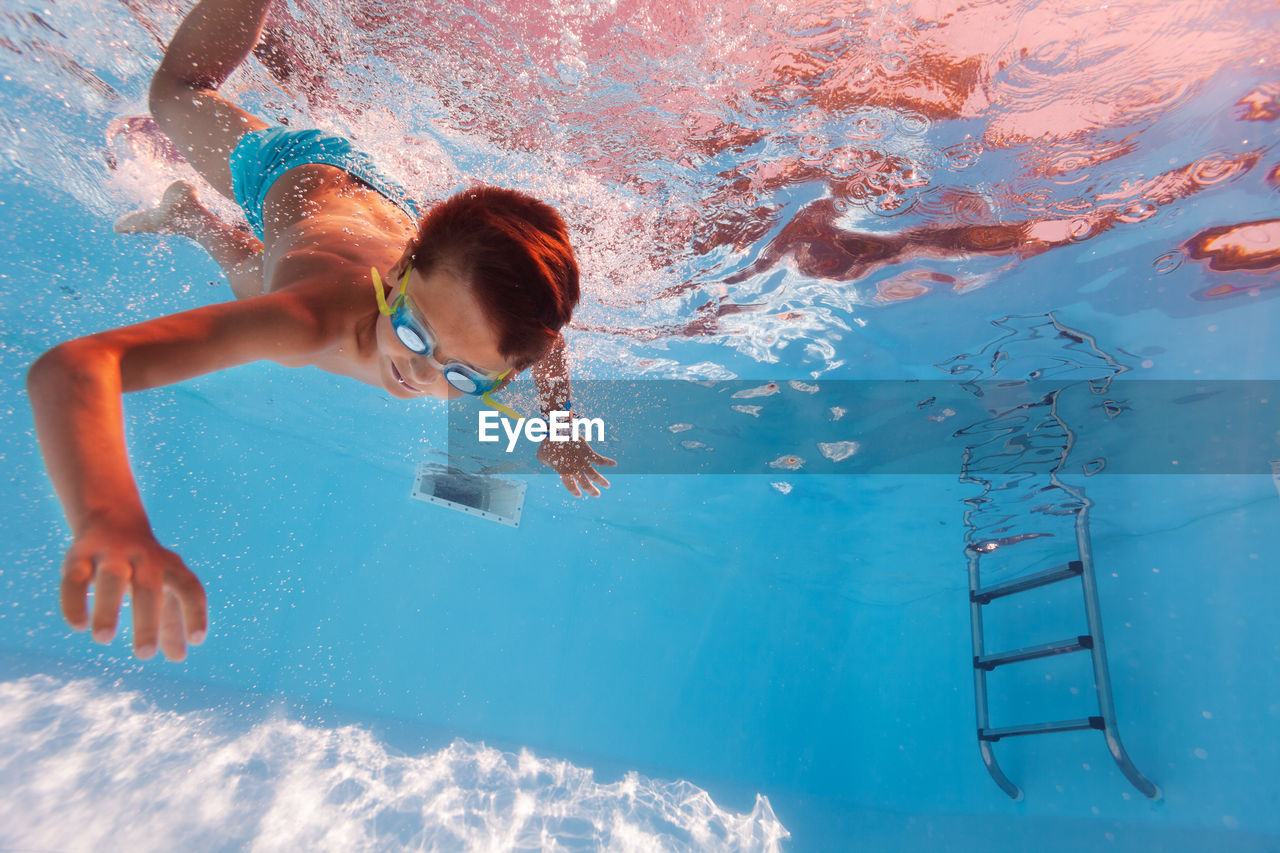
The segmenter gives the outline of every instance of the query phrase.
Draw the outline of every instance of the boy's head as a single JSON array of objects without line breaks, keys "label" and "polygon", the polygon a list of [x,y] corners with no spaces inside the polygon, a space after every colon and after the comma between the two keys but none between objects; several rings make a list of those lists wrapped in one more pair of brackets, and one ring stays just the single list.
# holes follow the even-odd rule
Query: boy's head
[{"label": "boy's head", "polygon": [[472,292],[496,331],[499,351],[515,369],[522,370],[538,362],[553,346],[561,328],[568,322],[579,299],[579,274],[564,222],[552,207],[530,196],[514,190],[483,186],[465,190],[434,207],[420,222],[417,236],[409,247],[410,263],[423,277],[444,266]]}]

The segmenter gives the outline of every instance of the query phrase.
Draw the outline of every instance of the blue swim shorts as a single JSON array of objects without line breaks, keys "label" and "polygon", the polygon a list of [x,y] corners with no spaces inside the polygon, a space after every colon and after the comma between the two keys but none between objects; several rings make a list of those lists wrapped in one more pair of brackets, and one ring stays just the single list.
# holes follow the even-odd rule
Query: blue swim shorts
[{"label": "blue swim shorts", "polygon": [[368,155],[354,148],[348,140],[313,129],[299,130],[276,127],[247,133],[243,136],[229,158],[234,198],[244,211],[255,234],[262,240],[264,232],[262,213],[266,195],[276,180],[295,167],[308,164],[324,164],[339,168],[366,184],[401,208],[416,221],[419,217],[418,209],[403,187],[379,172]]}]

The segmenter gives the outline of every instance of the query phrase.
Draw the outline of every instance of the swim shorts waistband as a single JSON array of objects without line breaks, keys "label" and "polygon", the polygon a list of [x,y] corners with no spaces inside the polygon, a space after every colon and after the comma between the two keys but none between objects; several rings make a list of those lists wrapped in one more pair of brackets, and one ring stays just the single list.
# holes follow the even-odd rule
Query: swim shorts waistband
[{"label": "swim shorts waistband", "polygon": [[267,193],[276,180],[293,168],[309,164],[325,164],[341,169],[366,184],[402,209],[416,222],[420,213],[403,186],[379,172],[369,155],[357,149],[345,138],[326,134],[317,129],[297,130],[277,127],[245,133],[231,154],[229,160],[234,198],[244,211],[251,227],[260,240],[264,237],[263,207]]}]

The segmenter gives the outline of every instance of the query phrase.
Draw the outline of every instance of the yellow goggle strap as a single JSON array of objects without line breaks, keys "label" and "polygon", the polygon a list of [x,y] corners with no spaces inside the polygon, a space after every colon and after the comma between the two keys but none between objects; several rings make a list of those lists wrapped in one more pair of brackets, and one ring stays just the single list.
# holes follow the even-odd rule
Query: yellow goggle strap
[{"label": "yellow goggle strap", "polygon": [[[492,392],[487,392],[480,396],[483,401],[487,405],[514,420],[518,421],[523,420],[523,416],[519,413],[509,407],[494,400],[491,395]],[[505,371],[498,377],[499,381],[503,380],[512,370]]]},{"label": "yellow goggle strap", "polygon": [[[370,273],[375,286],[375,294],[380,312],[385,315],[393,314],[393,309],[388,305],[384,292],[384,285],[376,268],[371,266]],[[410,270],[406,269],[398,292],[392,302],[398,301],[406,292]]]}]

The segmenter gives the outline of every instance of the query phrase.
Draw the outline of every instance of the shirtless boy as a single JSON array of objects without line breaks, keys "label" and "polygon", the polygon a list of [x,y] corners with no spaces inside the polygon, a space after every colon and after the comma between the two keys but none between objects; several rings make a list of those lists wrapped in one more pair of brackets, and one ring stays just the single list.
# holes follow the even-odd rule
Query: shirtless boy
[{"label": "shirtless boy", "polygon": [[[263,358],[291,367],[311,366],[358,379],[404,399],[484,394],[525,368],[531,368],[544,411],[566,408],[569,389],[561,334],[579,298],[578,271],[563,222],[551,207],[520,193],[494,188],[467,189],[419,216],[411,201],[343,139],[271,126],[220,96],[216,90],[249,53],[261,34],[271,0],[201,0],[181,23],[150,86],[150,106],[157,122],[206,182],[243,206],[257,240],[210,215],[184,183],[169,188],[159,208],[122,219],[119,230],[179,232],[198,241],[225,270],[237,299],[63,343],[36,360],[27,379],[37,432],[49,472],[74,535],[62,567],[61,607],[68,624],[105,644],[113,638],[124,593],[132,595],[134,652],[142,659],[161,651],[175,661],[207,635],[204,587],[178,556],[155,540],[129,467],[123,427],[122,393],[164,385]],[[614,464],[582,442],[544,444],[539,456],[558,471],[570,493],[598,495],[608,483],[595,466]]]}]

